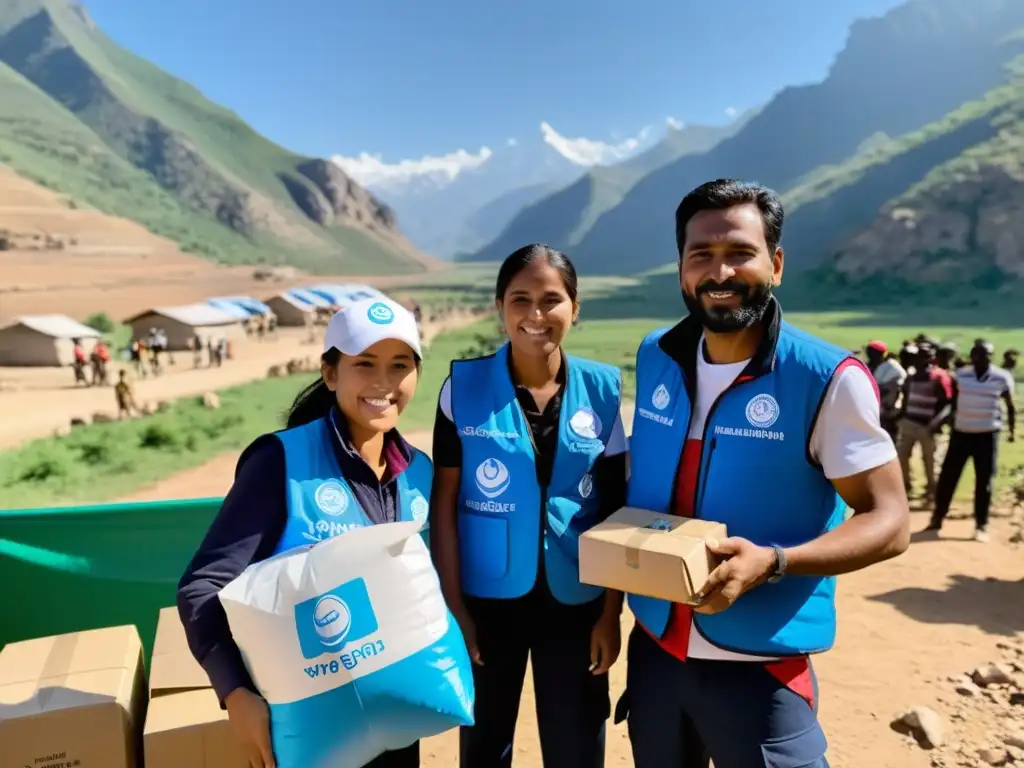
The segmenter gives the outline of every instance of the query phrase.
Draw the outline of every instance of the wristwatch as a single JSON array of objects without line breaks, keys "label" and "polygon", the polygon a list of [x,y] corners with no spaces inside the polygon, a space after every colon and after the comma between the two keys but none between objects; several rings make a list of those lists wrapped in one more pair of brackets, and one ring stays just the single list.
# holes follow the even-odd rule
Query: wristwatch
[{"label": "wristwatch", "polygon": [[787,557],[783,548],[776,545],[770,545],[775,554],[776,560],[775,566],[767,581],[769,583],[777,583],[782,579],[786,572],[788,561]]}]

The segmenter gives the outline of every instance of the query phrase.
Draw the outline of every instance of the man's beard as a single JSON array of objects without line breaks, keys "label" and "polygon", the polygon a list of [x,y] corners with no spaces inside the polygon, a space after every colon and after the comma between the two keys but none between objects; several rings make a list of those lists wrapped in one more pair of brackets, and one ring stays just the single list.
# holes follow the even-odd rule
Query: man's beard
[{"label": "man's beard", "polygon": [[[727,281],[720,284],[709,282],[701,284],[692,296],[683,289],[682,296],[689,313],[697,319],[705,329],[713,333],[727,333],[739,331],[759,323],[763,317],[772,298],[772,283],[752,286],[735,281]],[[701,301],[701,296],[707,292],[733,291],[739,299],[739,305],[734,307],[721,306],[706,308]]]}]

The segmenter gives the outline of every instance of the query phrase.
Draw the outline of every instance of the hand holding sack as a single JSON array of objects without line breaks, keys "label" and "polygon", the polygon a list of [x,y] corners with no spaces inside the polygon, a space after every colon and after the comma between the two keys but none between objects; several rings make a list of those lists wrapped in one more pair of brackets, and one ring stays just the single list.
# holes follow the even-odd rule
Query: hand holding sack
[{"label": "hand holding sack", "polygon": [[219,593],[234,637],[253,680],[269,706],[273,746],[278,768],[360,768],[387,750],[398,749],[456,726],[471,725],[474,694],[471,665],[461,631],[446,607],[435,570],[416,523],[395,523],[366,527],[253,564]]}]

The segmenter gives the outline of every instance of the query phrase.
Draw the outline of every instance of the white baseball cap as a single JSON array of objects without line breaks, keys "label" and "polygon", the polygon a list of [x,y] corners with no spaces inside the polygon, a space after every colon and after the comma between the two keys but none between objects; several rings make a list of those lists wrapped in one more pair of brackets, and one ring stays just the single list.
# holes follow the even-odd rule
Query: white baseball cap
[{"label": "white baseball cap", "polygon": [[324,339],[324,353],[334,348],[347,355],[359,355],[375,343],[387,339],[392,339],[404,342],[410,346],[418,358],[422,358],[419,330],[413,314],[396,302],[383,296],[379,296],[354,302],[333,315],[329,322]]}]

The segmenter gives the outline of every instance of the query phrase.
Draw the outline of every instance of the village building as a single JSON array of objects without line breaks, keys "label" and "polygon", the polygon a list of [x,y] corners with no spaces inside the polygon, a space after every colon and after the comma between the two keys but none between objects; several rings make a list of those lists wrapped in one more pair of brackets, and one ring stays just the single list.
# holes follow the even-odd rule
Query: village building
[{"label": "village building", "polygon": [[184,351],[190,349],[190,341],[198,335],[204,346],[212,339],[216,343],[220,338],[225,337],[230,340],[244,337],[244,330],[240,318],[206,303],[197,303],[183,306],[154,308],[125,319],[124,323],[131,325],[133,337],[144,339],[149,337],[151,329],[155,328],[166,333],[169,351]]},{"label": "village building", "polygon": [[329,309],[330,303],[318,295],[303,289],[295,288],[280,293],[265,300],[266,304],[276,316],[280,326],[303,327],[315,320],[317,309]]},{"label": "village building", "polygon": [[102,333],[95,329],[84,325],[65,315],[55,314],[16,317],[12,324],[0,329],[0,366],[65,366],[74,363],[74,339],[79,339],[87,357],[91,352],[97,338],[102,338]]}]

